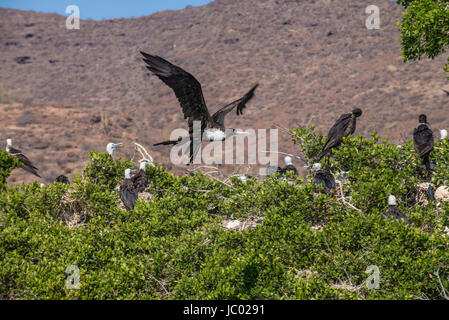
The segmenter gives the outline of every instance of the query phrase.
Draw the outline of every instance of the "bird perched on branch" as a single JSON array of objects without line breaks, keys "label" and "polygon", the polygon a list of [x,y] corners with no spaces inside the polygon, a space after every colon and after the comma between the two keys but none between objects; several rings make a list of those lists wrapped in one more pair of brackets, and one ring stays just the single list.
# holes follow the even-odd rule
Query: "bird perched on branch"
[{"label": "bird perched on branch", "polygon": [[425,114],[421,114],[419,117],[419,123],[418,127],[414,129],[413,138],[414,145],[416,153],[420,156],[422,162],[426,167],[427,172],[430,179],[431,173],[430,154],[433,149],[434,142],[434,138],[433,133],[427,121],[427,118]]},{"label": "bird perched on branch", "polygon": [[131,182],[132,180],[134,186],[137,190],[138,192],[142,192],[146,189],[147,185],[146,165],[147,167],[148,163],[147,161],[142,161],[140,164],[140,168],[138,172],[134,175],[131,178]]},{"label": "bird perched on branch", "polygon": [[6,149],[5,149],[7,153],[16,158],[23,164],[21,167],[24,170],[38,177],[40,177],[39,173],[38,175],[38,170],[28,158],[19,150],[12,147],[12,139],[7,139]]},{"label": "bird perched on branch", "polygon": [[[185,119],[188,119],[189,133],[189,137],[166,141],[154,144],[154,146],[163,145],[172,145],[183,144],[190,141],[189,164],[191,164],[200,147],[202,141],[222,141],[231,136],[238,135],[249,135],[249,133],[233,129],[226,130],[224,122],[226,114],[236,109],[236,115],[242,115],[246,105],[253,97],[258,84],[254,86],[241,98],[223,107],[211,116],[203,96],[201,85],[195,77],[177,66],[160,57],[151,55],[141,51],[148,69],[173,90],[180,103]],[[198,134],[194,134],[194,121],[199,121],[201,126]]]},{"label": "bird perched on branch", "polygon": [[333,190],[336,188],[336,182],[334,177],[330,172],[321,169],[321,164],[319,163],[315,163],[312,167],[312,171],[314,174],[314,178],[312,183],[316,185],[322,185],[324,189],[324,192],[328,194]]},{"label": "bird perched on branch", "polygon": [[318,156],[318,160],[320,160],[332,150],[332,149],[340,146],[343,140],[343,138],[354,133],[356,129],[356,119],[362,115],[362,110],[356,107],[351,113],[343,114],[334,124],[328,132],[327,139],[323,147],[321,152]]},{"label": "bird perched on branch", "polygon": [[388,198],[388,208],[385,215],[387,217],[391,217],[399,221],[403,221],[408,224],[410,224],[408,219],[406,215],[397,207],[397,201],[395,196],[391,195]]},{"label": "bird perched on branch", "polygon": [[108,143],[108,144],[106,148],[106,149],[108,153],[111,158],[112,160],[113,158],[113,152],[119,148],[122,147],[123,144],[121,143]]},{"label": "bird perched on branch", "polygon": [[282,177],[288,172],[292,172],[294,176],[297,176],[298,174],[296,167],[294,166],[292,162],[292,158],[290,156],[286,156],[284,159],[286,166],[285,168],[281,169],[280,176]]},{"label": "bird perched on branch", "polygon": [[120,186],[119,193],[121,199],[124,205],[127,210],[133,210],[136,202],[138,198],[138,191],[134,185],[133,181],[131,180],[131,176],[132,170],[130,169],[126,169],[125,172],[125,178],[123,182],[122,182]]}]

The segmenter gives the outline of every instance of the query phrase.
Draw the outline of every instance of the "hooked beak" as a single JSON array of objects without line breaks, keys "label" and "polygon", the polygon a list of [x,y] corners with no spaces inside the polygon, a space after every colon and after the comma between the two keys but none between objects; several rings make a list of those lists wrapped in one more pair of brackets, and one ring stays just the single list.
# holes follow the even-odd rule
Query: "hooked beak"
[{"label": "hooked beak", "polygon": [[250,134],[250,133],[243,131],[235,130],[233,134],[236,135],[240,135],[249,136]]},{"label": "hooked beak", "polygon": [[123,143],[116,143],[118,144],[113,144],[113,148],[116,149],[117,149],[123,146]]}]

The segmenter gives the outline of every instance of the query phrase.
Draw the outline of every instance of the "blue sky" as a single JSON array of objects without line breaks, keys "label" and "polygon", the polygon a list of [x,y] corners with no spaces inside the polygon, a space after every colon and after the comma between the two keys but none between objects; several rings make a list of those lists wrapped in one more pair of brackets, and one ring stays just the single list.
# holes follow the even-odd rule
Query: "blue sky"
[{"label": "blue sky", "polygon": [[120,0],[31,0],[0,0],[0,7],[24,10],[31,10],[45,12],[57,13],[65,16],[65,8],[70,5],[77,5],[80,10],[80,15],[81,19],[86,19],[90,18],[95,20],[116,18],[129,17],[137,17],[151,14],[152,13],[165,10],[176,10],[185,8],[187,5],[198,6],[211,2],[211,0]]}]

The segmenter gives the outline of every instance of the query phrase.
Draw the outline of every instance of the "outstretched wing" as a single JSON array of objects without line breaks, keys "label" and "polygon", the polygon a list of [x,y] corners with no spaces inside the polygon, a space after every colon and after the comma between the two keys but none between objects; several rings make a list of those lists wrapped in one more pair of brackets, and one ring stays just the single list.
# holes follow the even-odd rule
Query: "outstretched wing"
[{"label": "outstretched wing", "polygon": [[193,120],[208,120],[211,118],[204,99],[200,83],[190,74],[179,67],[174,65],[162,58],[157,56],[153,56],[141,51],[148,69],[156,75],[162,81],[173,90],[181,105],[185,119],[189,118]]},{"label": "outstretched wing", "polygon": [[236,107],[237,107],[236,113],[237,115],[241,115],[243,114],[243,110],[246,106],[246,102],[247,103],[254,97],[254,93],[257,87],[258,87],[258,83],[256,85],[252,87],[250,91],[247,92],[244,96],[237,100],[225,106],[216,112],[212,117],[214,121],[224,127],[224,119],[226,115],[230,112]]}]

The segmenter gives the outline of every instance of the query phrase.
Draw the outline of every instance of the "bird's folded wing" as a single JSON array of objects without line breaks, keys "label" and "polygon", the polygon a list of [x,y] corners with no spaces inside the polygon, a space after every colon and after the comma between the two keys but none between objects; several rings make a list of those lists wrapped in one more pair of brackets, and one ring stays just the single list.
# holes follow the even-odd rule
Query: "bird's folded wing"
[{"label": "bird's folded wing", "polygon": [[162,81],[173,90],[180,103],[185,118],[191,118],[194,120],[210,119],[210,115],[205,102],[200,84],[192,75],[162,58],[157,56],[153,56],[141,51],[143,57],[148,69],[156,75]]},{"label": "bird's folded wing", "polygon": [[343,136],[345,131],[351,120],[351,114],[349,113],[347,114],[343,114],[335,123],[329,131],[328,134],[327,139],[323,148],[323,150],[325,150],[336,145],[341,142]]},{"label": "bird's folded wing", "polygon": [[21,153],[16,153],[18,154],[14,154],[14,155],[18,160],[24,164],[24,167],[28,167],[35,170],[38,170],[26,156]]},{"label": "bird's folded wing", "polygon": [[414,139],[415,150],[419,155],[423,155],[429,152],[433,149],[434,141],[433,133],[431,129],[424,125],[420,125],[417,129],[414,130],[413,141]]}]

